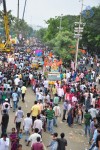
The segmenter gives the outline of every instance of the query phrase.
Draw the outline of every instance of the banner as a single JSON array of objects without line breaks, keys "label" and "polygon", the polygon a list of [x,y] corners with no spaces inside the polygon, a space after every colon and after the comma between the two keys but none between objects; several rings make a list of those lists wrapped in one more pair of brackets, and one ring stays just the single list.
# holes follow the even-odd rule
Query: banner
[{"label": "banner", "polygon": [[41,49],[39,50],[35,50],[36,57],[37,56],[42,56],[43,52]]}]

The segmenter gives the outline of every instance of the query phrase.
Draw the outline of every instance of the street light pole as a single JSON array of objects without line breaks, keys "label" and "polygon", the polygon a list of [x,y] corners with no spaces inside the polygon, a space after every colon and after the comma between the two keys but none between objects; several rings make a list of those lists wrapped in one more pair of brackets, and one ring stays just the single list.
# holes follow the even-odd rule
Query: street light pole
[{"label": "street light pole", "polygon": [[18,0],[17,9],[17,40],[19,37],[19,0]]},{"label": "street light pole", "polygon": [[82,3],[80,15],[80,19],[78,25],[79,23],[77,36],[76,39],[77,37],[76,48],[75,61],[75,72],[77,68],[77,61],[79,48],[79,43],[80,37],[80,33],[82,29],[81,27],[82,23],[82,18],[83,4],[83,0],[82,1]]},{"label": "street light pole", "polygon": [[19,0],[18,0],[18,4],[17,13],[17,18],[19,21]]},{"label": "street light pole", "polygon": [[59,31],[63,30],[62,29],[62,18],[63,14],[61,14],[60,18],[60,22]]},{"label": "street light pole", "polygon": [[22,20],[24,20],[24,16],[26,7],[27,0],[25,0],[25,2],[24,7]]}]

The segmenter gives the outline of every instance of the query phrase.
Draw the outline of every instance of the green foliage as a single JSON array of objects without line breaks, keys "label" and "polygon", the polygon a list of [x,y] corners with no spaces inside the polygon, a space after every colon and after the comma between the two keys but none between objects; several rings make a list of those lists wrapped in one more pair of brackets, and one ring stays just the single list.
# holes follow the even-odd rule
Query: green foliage
[{"label": "green foliage", "polygon": [[100,6],[96,7],[94,7],[92,8],[94,12],[94,13],[93,17],[92,17],[88,19],[84,19],[85,24],[86,23],[83,34],[83,38],[82,38],[81,42],[84,46],[88,46],[87,47],[90,52],[99,52],[100,50],[100,20],[99,22],[100,18]]},{"label": "green foliage", "polygon": [[[56,38],[57,33],[59,32],[60,22],[60,16],[54,18],[50,18],[46,23],[48,24],[48,27],[46,31],[45,38],[44,36],[45,41],[47,41],[53,39],[55,36]],[[61,27],[62,25],[62,31],[66,31],[65,30],[69,31],[74,32],[74,22],[79,20],[79,16],[73,16],[69,15],[67,16],[62,16]]]},{"label": "green foliage", "polygon": [[[69,44],[70,43],[74,42],[73,37],[73,35],[71,38],[69,34],[67,38],[65,35],[61,35],[63,34],[63,32],[69,31],[70,33],[74,33],[74,22],[79,22],[79,16],[76,16],[68,15],[66,16],[62,16],[62,24],[61,22],[62,27],[61,34],[59,34],[60,18],[60,16],[54,18],[50,18],[46,23],[48,24],[48,28],[46,29],[44,29],[44,34],[42,29],[42,32],[38,31],[40,33],[39,37],[42,38],[42,41],[46,42],[47,45],[57,53],[57,55],[61,56],[65,59],[65,56],[63,56],[65,54],[65,50],[66,48]],[[93,17],[86,19],[82,17],[82,22],[86,23],[82,36],[82,40],[80,40],[80,48],[83,48],[83,46],[87,47],[87,49],[91,54],[91,52],[95,52],[99,53],[100,49],[100,15],[100,6],[96,7],[94,7],[92,8],[94,12],[94,13]],[[73,57],[70,54],[68,48],[67,50],[67,54],[66,59],[70,59]],[[76,45],[74,44],[73,44],[74,46]],[[58,52],[60,52],[61,50],[61,53]],[[58,50],[59,47],[59,51]]]},{"label": "green foliage", "polygon": [[41,28],[41,29],[35,32],[35,36],[40,39],[44,42],[45,40],[46,29],[45,28]]},{"label": "green foliage", "polygon": [[71,54],[71,51],[75,51],[75,49],[71,49],[70,46],[75,47],[76,42],[75,41],[73,38],[73,34],[71,32],[67,31],[61,31],[63,32],[59,32],[56,36],[56,37],[52,39],[49,43],[53,46],[54,53],[60,57],[65,62],[72,59],[72,58],[75,56]]}]

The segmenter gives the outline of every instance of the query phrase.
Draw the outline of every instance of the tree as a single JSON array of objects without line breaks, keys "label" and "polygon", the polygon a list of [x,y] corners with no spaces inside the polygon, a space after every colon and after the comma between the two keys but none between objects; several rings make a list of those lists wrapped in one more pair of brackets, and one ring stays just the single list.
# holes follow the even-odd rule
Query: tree
[{"label": "tree", "polygon": [[[83,48],[83,46],[87,47],[87,49],[90,53],[93,52],[99,53],[100,49],[100,18],[99,11],[100,13],[100,6],[96,7],[94,7],[92,8],[94,12],[94,13],[93,17],[86,19],[87,18],[82,18],[82,22],[86,23],[84,30],[82,34],[82,40],[80,40],[80,44],[79,47],[82,48]],[[59,32],[60,19],[59,15],[58,17],[52,18],[51,18],[46,22],[48,25],[47,29],[42,30],[42,32],[40,31],[37,32],[41,34],[42,35],[37,37],[39,37],[45,42],[49,45],[50,48],[54,49],[55,47],[56,38],[57,38],[59,39],[56,45],[58,48],[61,41],[62,40],[58,38]],[[66,16],[62,16],[62,28],[61,32],[66,32],[66,30],[70,32],[70,33],[74,33],[74,22],[79,22],[79,15],[77,16],[68,15]],[[63,43],[61,46],[62,50],[64,48]],[[74,41],[72,36],[71,40]],[[65,53],[65,49],[64,52],[61,53]],[[62,38],[63,40],[63,35]]]},{"label": "tree", "polygon": [[93,17],[86,19],[84,19],[85,24],[86,23],[83,34],[83,39],[82,37],[81,43],[82,45],[87,46],[88,51],[93,53],[94,52],[95,52],[99,53],[100,49],[100,20],[99,22],[100,18],[100,6],[96,7],[94,7],[92,8],[94,12],[94,13]]},{"label": "tree", "polygon": [[67,31],[61,31],[63,32],[59,32],[56,37],[47,43],[48,45],[52,45],[52,49],[53,48],[55,54],[61,58],[62,58],[63,62],[69,61],[74,58],[74,56],[71,52],[74,50],[75,52],[75,49],[70,48],[73,47],[75,47],[76,42],[75,41],[73,38],[73,34],[71,32]]},{"label": "tree", "polygon": [[46,33],[46,29],[45,28],[41,28],[41,29],[35,32],[35,36],[40,39],[44,42],[44,38]]},{"label": "tree", "polygon": [[[45,41],[51,40],[51,39],[56,37],[57,33],[59,32],[60,20],[60,16],[58,16],[54,18],[50,18],[46,23],[48,24],[48,27],[46,31],[45,38],[44,36]],[[62,16],[62,24],[61,22],[62,26],[62,31],[66,31],[65,30],[69,31],[74,32],[74,22],[79,20],[79,16],[73,16],[70,15],[66,16]]]}]

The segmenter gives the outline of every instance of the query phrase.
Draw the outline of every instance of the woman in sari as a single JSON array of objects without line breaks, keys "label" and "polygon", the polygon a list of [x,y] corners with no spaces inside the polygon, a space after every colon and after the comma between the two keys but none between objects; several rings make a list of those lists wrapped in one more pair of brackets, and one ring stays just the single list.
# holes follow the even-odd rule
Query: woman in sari
[{"label": "woman in sari", "polygon": [[69,112],[68,113],[67,122],[69,127],[72,127],[73,123],[73,108],[70,108]]},{"label": "woman in sari", "polygon": [[12,128],[12,133],[10,135],[11,146],[11,150],[17,150],[17,147],[19,143],[18,136],[16,132],[15,133],[15,128]]}]

